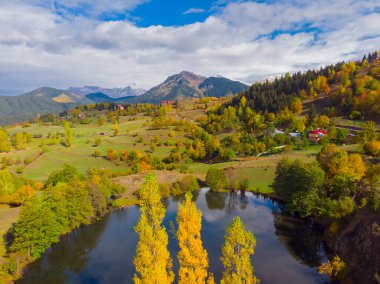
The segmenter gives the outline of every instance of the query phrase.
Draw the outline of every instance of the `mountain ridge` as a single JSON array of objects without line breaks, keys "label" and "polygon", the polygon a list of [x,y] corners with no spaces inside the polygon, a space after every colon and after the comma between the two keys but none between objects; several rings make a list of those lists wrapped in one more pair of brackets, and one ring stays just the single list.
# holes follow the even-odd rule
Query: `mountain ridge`
[{"label": "mountain ridge", "polygon": [[[17,96],[0,96],[0,124],[14,123],[33,118],[42,114],[65,111],[77,106],[93,103],[98,103],[106,101],[118,103],[159,103],[164,100],[180,100],[192,98],[200,98],[205,96],[220,97],[243,92],[250,87],[246,84],[219,76],[211,77],[207,77],[187,71],[183,71],[169,76],[163,82],[143,93],[143,89],[134,89],[130,86],[123,88],[104,88],[93,86],[86,86],[77,88],[72,87],[65,90],[48,87],[41,87],[21,95]],[[121,94],[127,94],[126,96],[120,97]],[[92,92],[87,93],[87,91],[96,91]]]},{"label": "mountain ridge", "polygon": [[234,81],[224,77],[219,76],[207,77],[187,71],[183,71],[181,72],[170,76],[160,84],[156,85],[140,96],[125,100],[126,103],[158,103],[163,100],[179,100],[191,98],[199,98],[205,96],[221,97],[242,92],[248,89],[250,86],[238,81]]},{"label": "mountain ridge", "polygon": [[97,86],[70,87],[66,90],[71,93],[80,95],[85,96],[92,93],[102,93],[112,98],[116,99],[125,97],[129,97],[138,96],[144,94],[147,90],[141,88],[136,85],[132,84],[132,85],[121,88],[105,88]]}]

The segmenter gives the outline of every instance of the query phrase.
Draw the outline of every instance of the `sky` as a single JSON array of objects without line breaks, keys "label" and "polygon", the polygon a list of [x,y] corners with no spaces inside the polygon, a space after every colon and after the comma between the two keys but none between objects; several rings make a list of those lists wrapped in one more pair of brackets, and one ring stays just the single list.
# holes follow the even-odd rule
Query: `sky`
[{"label": "sky", "polygon": [[248,83],[252,83],[268,76],[310,69],[344,60],[360,59],[365,54],[380,49],[380,0],[374,0],[302,0],[234,1],[218,0],[212,1],[198,0],[0,0],[0,95],[17,95],[38,87],[47,86],[66,89],[71,86],[93,85],[105,87],[123,87],[133,84],[147,89],[165,80],[168,76],[185,70],[206,76],[218,75]]}]

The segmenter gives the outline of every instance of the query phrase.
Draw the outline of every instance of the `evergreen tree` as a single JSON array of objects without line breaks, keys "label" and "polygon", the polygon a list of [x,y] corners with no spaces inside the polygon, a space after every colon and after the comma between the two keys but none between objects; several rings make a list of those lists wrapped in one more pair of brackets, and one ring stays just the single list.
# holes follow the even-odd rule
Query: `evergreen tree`
[{"label": "evergreen tree", "polygon": [[134,264],[136,269],[136,273],[134,277],[134,283],[145,284],[165,284],[174,282],[174,275],[172,271],[172,261],[167,247],[168,243],[168,236],[166,231],[162,224],[165,213],[165,209],[161,201],[161,196],[159,190],[156,176],[150,173],[145,179],[143,186],[139,192],[141,203],[141,216],[139,222],[135,228],[135,230],[139,237],[139,241],[137,247],[136,255],[134,259]]},{"label": "evergreen tree", "polygon": [[196,204],[191,200],[192,196],[191,193],[187,193],[184,202],[179,205],[177,216],[178,229],[177,233],[177,237],[180,248],[180,250],[177,256],[180,264],[178,279],[179,277],[178,283],[189,284],[205,283],[207,275],[208,263],[208,257],[207,252],[203,247],[200,233],[201,229],[201,218],[202,214],[201,211],[196,208]]},{"label": "evergreen tree", "polygon": [[228,227],[225,237],[225,242],[222,248],[222,255],[221,259],[223,263],[225,270],[222,277],[221,284],[253,284],[258,282],[258,280],[254,275],[250,257],[254,252],[254,248],[256,244],[256,240],[253,234],[245,230],[244,225],[240,218],[241,217],[235,217],[232,222]]}]

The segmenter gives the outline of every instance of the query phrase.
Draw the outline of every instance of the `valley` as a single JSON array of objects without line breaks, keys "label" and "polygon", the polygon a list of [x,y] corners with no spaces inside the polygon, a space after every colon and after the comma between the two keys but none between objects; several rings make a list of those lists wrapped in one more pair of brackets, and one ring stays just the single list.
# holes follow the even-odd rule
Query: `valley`
[{"label": "valley", "polygon": [[[78,101],[79,95],[42,89],[27,96],[48,99],[68,107],[64,111],[48,113],[0,128],[1,192],[0,229],[5,238],[0,250],[3,277],[12,281],[23,276],[23,266],[29,267],[20,283],[41,277],[39,259],[49,262],[49,253],[44,252],[53,244],[52,255],[59,254],[59,246],[66,246],[65,239],[97,227],[96,222],[114,218],[116,209],[135,214],[150,202],[169,211],[172,220],[178,207],[183,206],[186,193],[200,194],[218,203],[197,203],[205,215],[209,210],[221,210],[231,217],[238,206],[241,210],[238,215],[248,224],[260,214],[244,215],[245,206],[255,212],[259,209],[246,204],[265,204],[266,210],[271,210],[275,217],[264,224],[280,234],[277,253],[284,253],[290,262],[298,261],[297,268],[312,273],[313,277],[307,280],[297,273],[292,276],[306,283],[314,283],[329,275],[331,281],[364,278],[370,283],[377,272],[376,264],[358,268],[347,256],[346,245],[348,231],[355,237],[365,231],[369,248],[374,245],[371,240],[376,237],[376,231],[369,230],[367,226],[376,226],[379,203],[379,142],[378,99],[378,73],[379,59],[375,58],[370,63],[352,62],[327,67],[323,70],[287,75],[270,82],[255,84],[248,90],[242,89],[232,97],[224,83],[217,83],[219,96],[207,96],[200,92],[208,79],[186,72],[170,77],[161,85],[141,95],[124,99],[112,98],[102,94],[88,94],[83,97],[86,103]],[[206,245],[210,253],[211,269],[218,282],[222,278],[218,262],[220,255],[216,248]],[[308,240],[294,237],[297,226],[304,227],[309,221],[316,229],[306,233]],[[264,242],[258,227],[252,225],[251,229],[258,235],[258,254],[267,262],[262,246]],[[268,265],[264,268],[257,264],[257,275],[269,282]],[[308,248],[306,243],[315,237],[324,254],[318,256],[315,247]],[[355,251],[355,256],[367,262],[368,246],[361,251]],[[346,105],[347,99],[354,92],[361,92],[361,97]],[[341,81],[346,71],[355,83]],[[339,269],[332,265],[342,266],[334,277],[327,269]],[[132,272],[140,268],[131,266],[131,254],[127,265]],[[360,226],[363,222],[360,216],[368,216],[368,224]],[[162,230],[173,230],[165,220]],[[126,221],[136,225],[138,215]],[[73,279],[81,279],[86,276],[78,272]],[[298,250],[294,246],[303,247],[310,255]],[[95,244],[99,236],[88,235]],[[133,234],[129,226],[122,234]],[[336,254],[335,247],[339,248],[343,260]],[[179,251],[169,246],[171,253],[175,255]],[[151,190],[145,198],[141,190]],[[137,98],[142,100],[138,103],[127,102]],[[66,263],[57,269],[68,269]],[[185,96],[181,96],[190,88],[194,88]],[[206,229],[212,226],[206,219]],[[180,273],[175,262],[175,274]],[[305,91],[305,82],[311,88]],[[110,259],[105,265],[114,265]],[[335,74],[327,78],[324,73]],[[222,230],[230,228],[225,223]],[[230,222],[241,222],[232,218]],[[49,271],[46,277],[53,277]],[[81,270],[86,271],[84,263]]]}]

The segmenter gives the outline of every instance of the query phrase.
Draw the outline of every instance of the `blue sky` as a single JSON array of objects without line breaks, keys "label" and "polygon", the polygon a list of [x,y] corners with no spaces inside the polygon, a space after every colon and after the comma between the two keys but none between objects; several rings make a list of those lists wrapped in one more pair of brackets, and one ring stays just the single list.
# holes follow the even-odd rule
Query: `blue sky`
[{"label": "blue sky", "polygon": [[153,0],[138,6],[135,10],[130,13],[129,18],[135,22],[137,26],[147,27],[152,25],[177,26],[194,23],[195,22],[202,22],[215,11],[214,5],[216,5],[215,1],[187,0],[183,1],[179,0]]},{"label": "blue sky", "polygon": [[42,86],[65,88],[72,86],[95,85],[106,87],[121,87],[133,84],[146,88],[150,88],[166,79],[169,75],[186,70],[206,76],[220,75],[248,83],[270,76],[314,68],[344,60],[359,59],[364,54],[380,49],[380,0],[321,0],[317,1],[303,0],[276,0],[264,1],[242,0],[231,1],[223,0],[208,1],[182,0],[0,0],[0,95],[15,95]]}]

